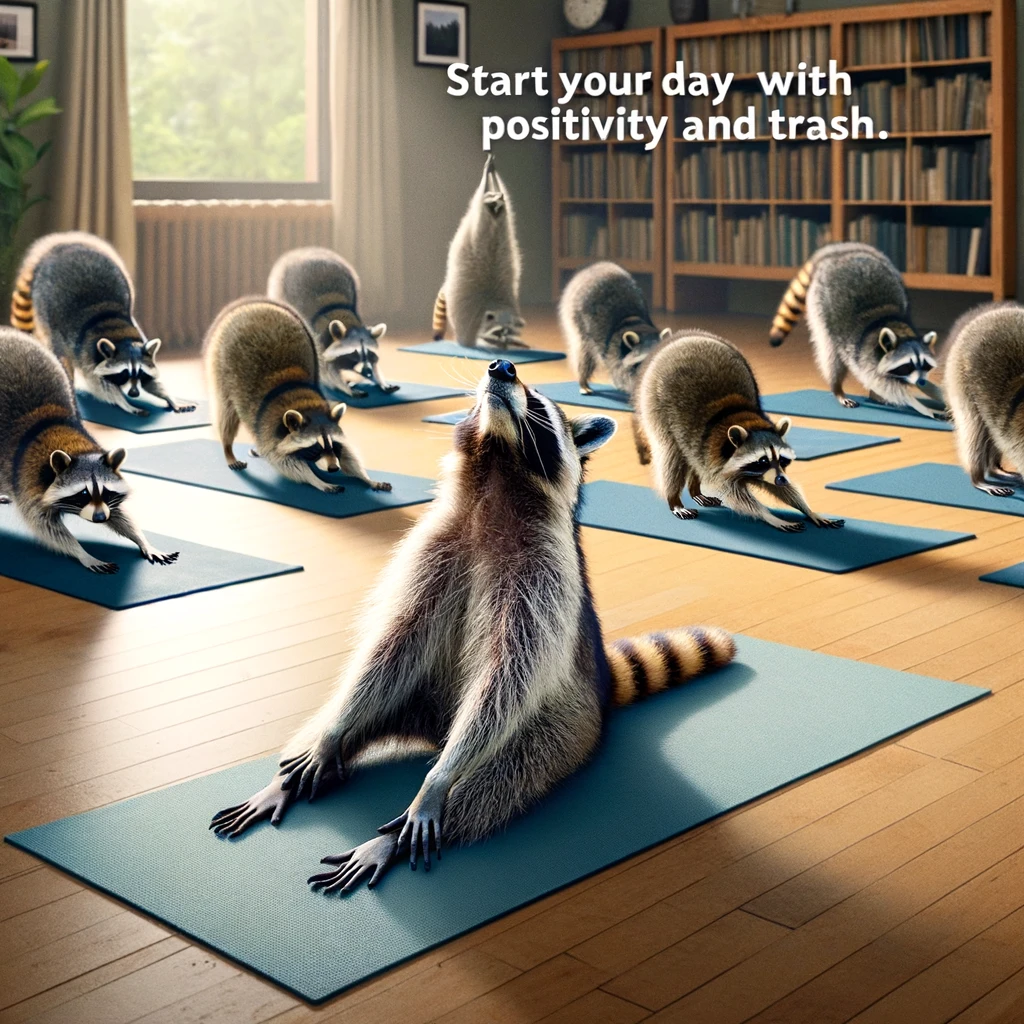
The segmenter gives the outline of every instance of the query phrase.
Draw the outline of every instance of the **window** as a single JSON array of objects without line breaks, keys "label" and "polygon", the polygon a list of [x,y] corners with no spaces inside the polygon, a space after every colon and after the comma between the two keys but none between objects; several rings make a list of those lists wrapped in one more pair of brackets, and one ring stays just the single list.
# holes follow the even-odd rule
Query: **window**
[{"label": "window", "polygon": [[127,36],[132,155],[137,199],[208,198],[326,198],[329,193],[329,140],[327,124],[327,0],[128,0]]}]

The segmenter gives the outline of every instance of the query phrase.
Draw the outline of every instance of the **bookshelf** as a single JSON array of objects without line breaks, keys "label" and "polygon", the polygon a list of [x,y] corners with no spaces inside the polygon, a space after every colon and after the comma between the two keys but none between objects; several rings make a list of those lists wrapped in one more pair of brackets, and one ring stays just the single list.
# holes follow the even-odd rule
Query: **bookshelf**
[{"label": "bookshelf", "polygon": [[[664,143],[651,151],[645,151],[643,142],[572,142],[563,140],[552,143],[552,181],[553,294],[556,299],[572,272],[598,259],[613,259],[634,274],[653,306],[664,306]],[[652,88],[642,96],[575,97],[568,105],[577,110],[585,104],[593,114],[608,116],[620,106],[657,117],[664,113],[660,86],[664,50],[662,30],[655,28],[554,40],[552,58],[553,102],[558,96],[557,72],[652,72]]]},{"label": "bookshelf", "polygon": [[[857,239],[879,246],[893,258],[911,288],[984,292],[999,300],[1013,293],[1015,278],[1015,33],[1013,0],[918,0],[890,6],[850,7],[559,40],[553,44],[553,68],[564,71],[568,53],[594,49],[608,53],[641,40],[662,52],[650,106],[669,117],[664,139],[653,154],[654,185],[648,205],[655,223],[654,247],[663,260],[660,272],[623,259],[626,268],[652,274],[652,301],[673,311],[688,277],[786,280],[824,240]],[[689,71],[732,71],[736,75],[727,100],[712,112],[735,117],[752,104],[757,109],[755,138],[749,141],[684,142],[681,135],[682,118],[712,113],[709,99],[660,96],[661,69],[683,58]],[[814,142],[772,139],[765,116],[771,106],[790,114],[846,114],[855,102],[889,138]],[[570,270],[598,256],[569,258],[563,235],[585,221],[562,218],[591,204],[611,223],[619,205],[606,178],[594,186],[605,190],[591,200],[573,200],[562,167],[573,144],[555,144],[554,153],[554,291],[556,296]],[[831,58],[852,77],[853,96],[764,98],[755,73],[794,70],[799,59],[825,66]],[[618,258],[614,243],[596,235],[592,239],[612,259]]]}]

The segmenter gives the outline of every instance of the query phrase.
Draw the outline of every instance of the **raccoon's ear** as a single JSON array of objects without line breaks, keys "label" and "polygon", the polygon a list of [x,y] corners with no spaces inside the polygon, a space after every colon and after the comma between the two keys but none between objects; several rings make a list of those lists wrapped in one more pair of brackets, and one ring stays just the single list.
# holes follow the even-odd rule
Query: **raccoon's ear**
[{"label": "raccoon's ear", "polygon": [[104,457],[104,461],[110,468],[116,472],[123,463],[126,457],[126,452],[124,448],[117,448],[107,453]]},{"label": "raccoon's ear", "polygon": [[784,417],[776,422],[776,430],[780,437],[784,437],[789,430],[791,425],[790,418]]},{"label": "raccoon's ear", "polygon": [[96,342],[98,354],[105,359],[112,358],[116,353],[116,347],[110,339],[106,338],[101,338]]},{"label": "raccoon's ear", "polygon": [[660,340],[663,340],[671,335],[673,329],[666,327],[660,332],[659,337]]},{"label": "raccoon's ear", "polygon": [[897,344],[897,339],[895,334],[890,327],[883,327],[879,333],[878,342],[883,351],[887,353],[893,351]]},{"label": "raccoon's ear", "polygon": [[605,416],[596,415],[592,416],[579,416],[570,421],[573,438],[578,451],[581,456],[589,455],[608,442],[616,432],[617,426],[615,420]]},{"label": "raccoon's ear", "polygon": [[387,328],[386,323],[380,323],[369,329],[369,332],[373,338],[378,339],[385,335]]},{"label": "raccoon's ear", "polygon": [[346,411],[347,407],[345,403],[339,402],[330,409],[330,418],[336,423],[340,421]]},{"label": "raccoon's ear", "polygon": [[927,346],[933,349],[937,341],[937,332],[933,331],[929,331],[924,335],[922,339]]},{"label": "raccoon's ear", "polygon": [[332,338],[336,341],[343,341],[347,332],[345,325],[339,320],[332,320],[329,324],[329,332]]},{"label": "raccoon's ear", "polygon": [[623,342],[631,349],[641,342],[639,335],[634,331],[629,330],[624,332],[622,336]]},{"label": "raccoon's ear", "polygon": [[160,348],[162,343],[160,338],[153,338],[148,341],[144,347],[145,354],[154,359]]},{"label": "raccoon's ear", "polygon": [[293,432],[301,428],[304,424],[305,420],[301,413],[293,409],[289,409],[284,414],[282,418],[283,425],[289,432]]},{"label": "raccoon's ear", "polygon": [[744,443],[748,436],[748,431],[740,425],[734,424],[728,428],[727,435],[729,440],[737,449]]},{"label": "raccoon's ear", "polygon": [[67,453],[59,449],[55,449],[51,454],[49,460],[50,466],[54,473],[58,475],[68,469],[72,463],[72,459]]}]

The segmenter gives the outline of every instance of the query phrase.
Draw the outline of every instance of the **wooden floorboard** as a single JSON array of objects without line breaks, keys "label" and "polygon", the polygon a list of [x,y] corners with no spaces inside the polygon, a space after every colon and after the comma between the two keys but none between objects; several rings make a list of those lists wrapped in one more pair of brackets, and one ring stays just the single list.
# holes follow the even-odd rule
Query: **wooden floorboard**
[{"label": "wooden floorboard", "polygon": [[[899,443],[794,466],[814,508],[854,517],[974,533],[976,540],[840,576],[706,549],[589,529],[582,531],[596,599],[608,637],[698,621],[801,647],[992,688],[993,696],[711,822],[430,952],[315,1008],[8,845],[0,848],[0,1024],[130,1024],[358,1022],[551,1024],[640,1022],[941,1022],[1019,1024],[1024,1016],[1024,591],[979,582],[979,575],[1024,559],[1024,518],[826,490],[827,483],[920,461],[956,462],[951,434],[797,419],[801,425],[902,437]],[[115,613],[0,577],[0,826],[5,834],[278,751],[289,734],[324,697],[353,643],[360,601],[401,533],[423,512],[415,508],[338,521],[224,494],[133,476],[135,515],[151,530],[307,566],[304,573]],[[422,415],[466,407],[457,399],[350,414],[344,424],[373,468],[428,475],[450,445],[450,428],[420,423]],[[762,319],[721,316],[705,323],[743,345],[766,392],[820,386],[801,327],[782,350],[769,350]],[[413,336],[388,335],[383,359],[390,377],[443,384],[475,382],[485,365],[398,352]],[[591,461],[590,476],[646,485],[649,474],[636,462],[626,416],[615,415],[624,430]],[[169,385],[194,394],[202,381],[197,360],[167,362]],[[100,439],[132,448],[182,439],[183,434],[134,436],[99,427]],[[561,346],[550,310],[530,316],[536,346]],[[568,378],[566,362],[525,365],[528,383]]]}]

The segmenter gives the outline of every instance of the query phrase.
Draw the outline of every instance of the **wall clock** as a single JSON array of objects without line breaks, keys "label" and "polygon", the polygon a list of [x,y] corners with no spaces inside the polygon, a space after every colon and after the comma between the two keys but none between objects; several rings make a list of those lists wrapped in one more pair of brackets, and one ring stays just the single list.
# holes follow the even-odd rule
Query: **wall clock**
[{"label": "wall clock", "polygon": [[625,26],[629,12],[629,0],[563,0],[563,14],[572,32],[580,33],[612,31],[620,31]]}]

